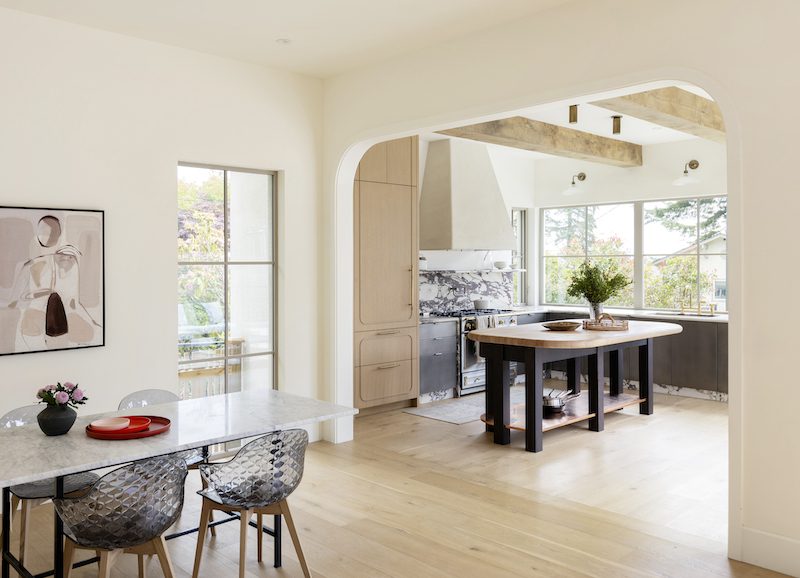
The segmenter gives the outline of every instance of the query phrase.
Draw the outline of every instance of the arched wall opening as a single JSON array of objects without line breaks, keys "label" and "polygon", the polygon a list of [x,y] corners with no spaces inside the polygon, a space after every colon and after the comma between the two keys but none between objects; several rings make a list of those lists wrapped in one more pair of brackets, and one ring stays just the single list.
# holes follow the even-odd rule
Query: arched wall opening
[{"label": "arched wall opening", "polygon": [[[334,183],[332,206],[334,221],[330,234],[331,269],[330,274],[334,288],[329,333],[333,345],[329,367],[331,388],[327,393],[330,400],[350,406],[353,402],[353,183],[358,162],[370,146],[379,142],[426,132],[432,132],[507,117],[520,109],[609,90],[628,89],[632,92],[661,86],[678,81],[693,84],[708,92],[721,108],[725,122],[727,136],[728,264],[727,278],[729,325],[729,357],[728,376],[729,429],[728,554],[735,559],[741,559],[742,418],[741,413],[742,385],[742,256],[743,234],[741,225],[742,183],[740,168],[741,145],[738,120],[730,98],[716,82],[693,70],[672,70],[637,74],[584,85],[565,86],[560,91],[520,96],[512,102],[487,104],[476,110],[455,111],[433,118],[408,119],[391,126],[376,127],[339,144],[337,155],[326,174]],[[353,438],[353,420],[340,420],[325,432],[326,439],[337,442],[346,441]]]}]

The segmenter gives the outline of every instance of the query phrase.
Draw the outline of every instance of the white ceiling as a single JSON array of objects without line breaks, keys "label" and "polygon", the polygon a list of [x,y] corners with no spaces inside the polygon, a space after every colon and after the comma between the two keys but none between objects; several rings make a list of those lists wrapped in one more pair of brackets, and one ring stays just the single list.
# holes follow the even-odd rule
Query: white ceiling
[{"label": "white ceiling", "polygon": [[[320,77],[326,77],[452,38],[465,35],[570,1],[566,0],[297,0],[293,1],[261,0],[0,0],[1,6],[123,34],[245,61],[273,66]],[[275,42],[279,39],[291,39],[289,44]]]}]

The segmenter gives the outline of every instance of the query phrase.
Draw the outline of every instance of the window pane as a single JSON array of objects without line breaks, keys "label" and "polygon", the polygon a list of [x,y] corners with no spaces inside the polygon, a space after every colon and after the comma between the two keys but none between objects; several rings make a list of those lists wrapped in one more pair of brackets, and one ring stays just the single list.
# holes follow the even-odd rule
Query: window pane
[{"label": "window pane", "polygon": [[682,304],[687,308],[697,305],[697,256],[670,256],[658,257],[646,257],[644,266],[645,298],[645,306],[649,308],[680,309]]},{"label": "window pane", "polygon": [[272,210],[273,176],[267,174],[227,171],[228,182],[229,232],[230,238],[229,261],[272,261]]},{"label": "window pane", "polygon": [[272,319],[271,314],[272,292],[272,267],[268,265],[230,265],[229,270],[229,310],[230,314],[229,349],[230,354],[268,352],[272,350]]},{"label": "window pane", "polygon": [[721,312],[727,310],[726,256],[722,255],[709,255],[700,257],[700,282],[701,300],[706,303],[716,305],[716,310]]},{"label": "window pane", "polygon": [[644,203],[644,226],[643,253],[649,255],[667,255],[688,252],[696,253],[697,231],[697,222],[696,203],[694,199]]},{"label": "window pane", "polygon": [[272,379],[273,375],[272,362],[273,362],[272,355],[238,358],[230,358],[228,362],[228,392],[245,391],[262,391],[273,388]]},{"label": "window pane", "polygon": [[201,362],[178,365],[179,395],[181,399],[198,398],[225,393],[224,388],[224,364],[222,360],[217,361]]},{"label": "window pane", "polygon": [[621,204],[619,205],[602,205],[588,207],[587,215],[589,235],[589,253],[593,255],[634,255],[634,204]]},{"label": "window pane", "polygon": [[547,209],[543,210],[544,255],[584,256],[586,248],[585,242],[586,232],[586,207],[571,207],[569,208]]},{"label": "window pane", "polygon": [[700,219],[700,253],[726,253],[727,219],[727,197],[715,197],[711,198],[700,199],[699,203]]},{"label": "window pane", "polygon": [[178,166],[178,261],[222,261],[224,253],[224,194],[223,171],[201,168]]},{"label": "window pane", "polygon": [[[633,257],[604,257],[600,258],[591,258],[592,264],[599,264],[604,267],[612,267],[617,271],[623,274],[627,279],[632,281],[634,276],[634,261]],[[629,307],[634,307],[634,299],[633,284],[631,283],[616,296],[609,299],[605,304],[606,306]]]},{"label": "window pane", "polygon": [[224,355],[223,349],[225,326],[223,303],[223,265],[181,265],[178,272],[178,338],[179,360],[200,359]]},{"label": "window pane", "polygon": [[569,286],[572,274],[585,260],[583,257],[573,257],[561,258],[547,257],[545,260],[545,277],[543,302],[551,304],[580,304],[584,303],[584,299],[569,296],[566,292],[568,286]]}]

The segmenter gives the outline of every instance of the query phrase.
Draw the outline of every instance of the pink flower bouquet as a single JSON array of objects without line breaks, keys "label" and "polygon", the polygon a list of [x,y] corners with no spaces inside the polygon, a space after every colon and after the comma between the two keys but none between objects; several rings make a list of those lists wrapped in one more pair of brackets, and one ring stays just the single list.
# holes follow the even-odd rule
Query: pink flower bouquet
[{"label": "pink flower bouquet", "polygon": [[42,388],[36,393],[40,403],[45,403],[52,406],[67,406],[75,408],[79,405],[83,405],[88,399],[83,391],[77,385],[67,381],[63,384],[59,382],[55,385],[49,385]]}]

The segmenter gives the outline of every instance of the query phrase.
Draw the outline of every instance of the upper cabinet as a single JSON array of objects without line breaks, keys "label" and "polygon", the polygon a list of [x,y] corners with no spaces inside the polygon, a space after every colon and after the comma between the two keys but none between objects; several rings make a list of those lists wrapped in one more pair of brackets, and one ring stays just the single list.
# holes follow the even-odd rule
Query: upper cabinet
[{"label": "upper cabinet", "polygon": [[374,145],[362,158],[354,185],[355,295],[355,332],[416,325],[418,320],[418,264],[417,222],[418,200],[416,181],[417,137],[409,137]]}]

